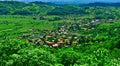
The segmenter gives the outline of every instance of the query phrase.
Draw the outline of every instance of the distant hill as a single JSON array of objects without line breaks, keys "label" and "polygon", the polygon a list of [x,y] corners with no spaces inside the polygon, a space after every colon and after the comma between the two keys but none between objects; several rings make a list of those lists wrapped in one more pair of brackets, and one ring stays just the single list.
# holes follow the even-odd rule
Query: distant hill
[{"label": "distant hill", "polygon": [[33,3],[39,5],[54,5],[52,6],[57,5],[55,3],[47,2],[36,1],[34,2],[30,2],[30,4]]},{"label": "distant hill", "polygon": [[89,3],[100,2],[111,3],[109,2],[114,3],[120,2],[120,0],[21,0],[19,1],[28,2],[38,1],[47,2],[59,2],[64,3],[62,2],[67,3],[75,3],[73,2],[80,3]]},{"label": "distant hill", "polygon": [[105,6],[103,7],[108,6],[120,7],[120,3],[105,3],[101,2],[98,2],[94,3],[90,3],[82,5],[84,6]]},{"label": "distant hill", "polygon": [[0,1],[0,15],[10,14],[17,15],[29,15],[34,13],[35,14],[45,14],[49,11],[51,11],[54,7],[55,5],[52,3],[38,2],[32,2],[28,3],[17,1]]},{"label": "distant hill", "polygon": [[29,2],[31,3],[40,4],[53,5],[53,6],[56,5],[76,5],[89,6],[105,6],[103,7],[108,6],[120,7],[120,2],[116,3],[110,3],[104,2],[100,2],[88,3],[81,3],[77,2],[79,3],[75,2],[46,2],[36,1],[34,2]]},{"label": "distant hill", "polygon": [[[120,3],[103,3],[99,2],[93,3],[83,4],[69,3],[70,4],[66,3],[59,3],[43,2],[38,2],[38,1],[26,3],[25,2],[13,1],[0,1],[0,15],[9,15],[7,14],[11,15],[9,14],[14,15],[30,15],[35,14],[50,15],[62,15],[77,14],[81,14],[81,15],[85,14],[89,14],[88,12],[89,12],[91,11],[91,13],[93,9],[88,8],[88,10],[89,11],[87,12],[86,10],[87,8],[83,7],[79,7],[82,6],[96,6],[94,7],[99,6],[105,7],[109,6],[120,7]],[[96,13],[98,14],[104,13],[103,11],[105,10],[102,10],[101,13],[100,12],[100,11]]]}]

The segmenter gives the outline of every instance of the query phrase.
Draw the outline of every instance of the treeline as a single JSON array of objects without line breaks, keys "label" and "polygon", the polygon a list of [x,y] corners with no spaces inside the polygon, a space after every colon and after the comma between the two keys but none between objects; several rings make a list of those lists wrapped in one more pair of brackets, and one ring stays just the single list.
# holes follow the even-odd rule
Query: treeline
[{"label": "treeline", "polygon": [[46,14],[46,13],[54,8],[52,5],[52,3],[47,3],[39,2],[35,2],[27,3],[15,1],[0,1],[0,15],[26,15],[39,14]]},{"label": "treeline", "polygon": [[86,7],[72,6],[63,6],[61,7],[57,7],[51,11],[46,14],[53,15],[68,15],[72,14],[83,15],[93,15],[96,19],[100,19],[111,18],[111,19],[118,18],[120,17],[120,11],[119,13],[120,8],[112,7]]},{"label": "treeline", "polygon": [[3,66],[15,66],[13,65],[19,66],[23,65],[28,66],[33,66],[37,65],[44,66],[82,66],[80,65],[85,66],[119,66],[120,64],[120,46],[119,48],[120,44],[119,45],[120,40],[119,37],[116,37],[109,40],[105,43],[104,44],[100,44],[85,46],[76,46],[69,48],[59,49],[51,48],[47,48],[40,46],[34,46],[26,43],[20,40],[16,39],[14,39],[2,41],[2,44],[0,44],[0,65]]},{"label": "treeline", "polygon": [[85,6],[81,6],[65,5],[59,6],[51,3],[35,2],[26,3],[22,2],[12,1],[1,1],[0,4],[0,15],[31,15],[35,14],[50,15],[70,15],[74,14],[75,16],[75,14],[80,15],[92,15],[97,19],[105,19],[109,18],[112,19],[119,18],[120,16],[120,8],[118,7],[104,7],[96,6],[92,7],[91,5],[91,7]]}]

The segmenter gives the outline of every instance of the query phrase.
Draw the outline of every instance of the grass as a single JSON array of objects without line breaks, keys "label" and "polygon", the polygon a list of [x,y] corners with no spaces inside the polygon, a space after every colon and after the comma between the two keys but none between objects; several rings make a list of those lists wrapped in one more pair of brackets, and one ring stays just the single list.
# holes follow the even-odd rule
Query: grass
[{"label": "grass", "polygon": [[47,19],[51,19],[55,17],[56,16],[46,16],[46,19],[44,20],[35,20],[34,21],[33,16],[27,16],[13,15],[1,15],[0,18],[0,36],[4,36],[5,33],[7,37],[8,36],[16,36],[20,35],[24,33],[28,33],[32,32],[31,29],[34,28],[42,30],[53,30],[57,28],[58,27],[58,23],[67,22],[73,22],[73,20],[67,19],[69,20],[64,20],[50,21]]}]

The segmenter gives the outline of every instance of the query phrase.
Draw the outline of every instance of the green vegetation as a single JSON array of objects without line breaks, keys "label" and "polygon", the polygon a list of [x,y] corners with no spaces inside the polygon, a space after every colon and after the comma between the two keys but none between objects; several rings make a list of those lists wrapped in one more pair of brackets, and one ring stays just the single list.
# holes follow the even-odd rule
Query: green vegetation
[{"label": "green vegetation", "polygon": [[30,3],[26,3],[14,1],[4,1],[0,2],[0,66],[53,66],[119,66],[120,64],[120,28],[120,8],[118,7],[112,7],[108,6],[104,7],[98,6],[91,7],[89,6],[65,5],[61,6],[50,3],[34,2]]}]

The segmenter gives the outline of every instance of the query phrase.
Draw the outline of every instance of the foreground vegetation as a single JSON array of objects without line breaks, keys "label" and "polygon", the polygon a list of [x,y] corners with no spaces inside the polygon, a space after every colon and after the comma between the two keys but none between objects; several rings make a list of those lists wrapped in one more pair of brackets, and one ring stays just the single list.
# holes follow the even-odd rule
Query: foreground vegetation
[{"label": "foreground vegetation", "polygon": [[[119,18],[120,16],[119,7],[112,7],[108,6],[104,7],[100,7],[93,6],[95,7],[82,6],[84,7],[76,6],[72,6],[68,5],[60,6],[54,4],[48,3],[37,2],[26,4],[27,3],[6,1],[4,2],[0,2],[0,54],[0,66],[37,66],[35,65],[42,66],[119,66],[120,64],[120,35],[120,22]],[[18,6],[16,6],[16,2]],[[40,8],[43,7],[45,8]]]}]

